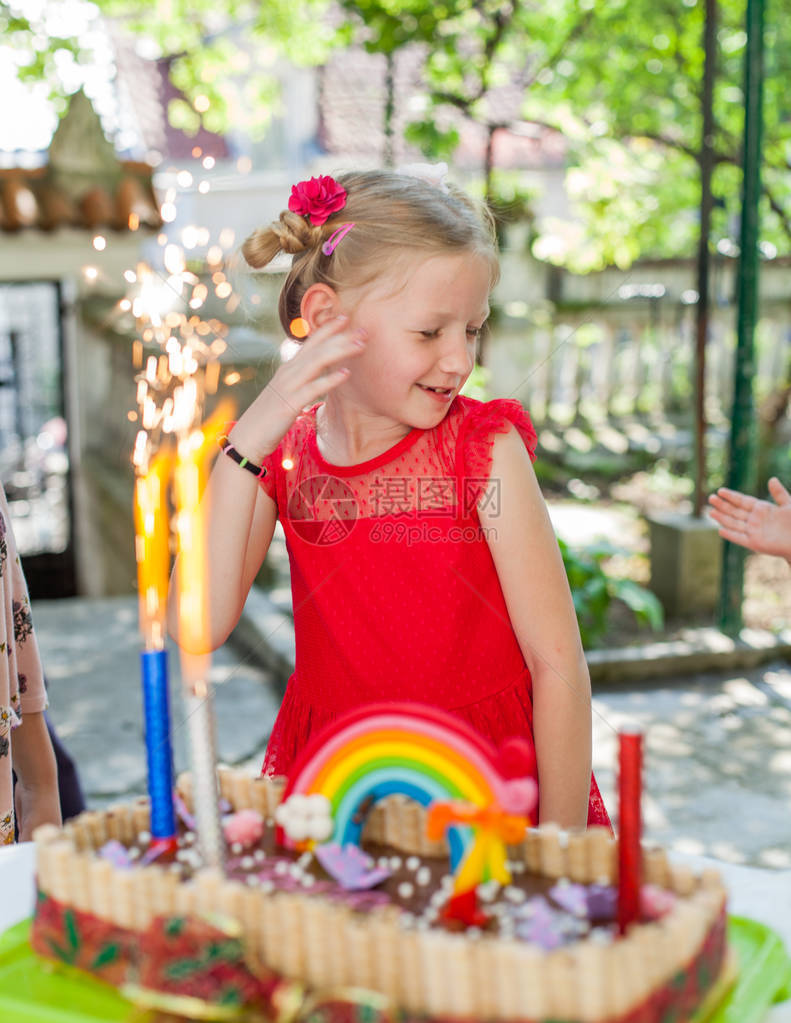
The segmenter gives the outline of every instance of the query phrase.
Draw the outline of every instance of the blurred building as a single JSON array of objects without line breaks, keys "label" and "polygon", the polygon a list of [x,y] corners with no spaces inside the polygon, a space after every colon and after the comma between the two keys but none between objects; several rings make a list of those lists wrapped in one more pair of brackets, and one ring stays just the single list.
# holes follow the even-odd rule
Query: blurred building
[{"label": "blurred building", "polygon": [[142,239],[160,230],[161,220],[148,164],[118,159],[86,95],[76,92],[39,165],[0,168],[0,474],[9,500],[16,535],[31,592],[38,597],[71,595],[81,589],[89,566],[87,543],[81,545],[78,524],[84,520],[83,464],[95,426],[91,416],[92,403],[102,393],[102,376],[114,371],[107,354],[97,354],[97,325],[90,322],[90,307],[95,295],[103,291],[117,299],[123,288],[123,270],[138,260]]}]

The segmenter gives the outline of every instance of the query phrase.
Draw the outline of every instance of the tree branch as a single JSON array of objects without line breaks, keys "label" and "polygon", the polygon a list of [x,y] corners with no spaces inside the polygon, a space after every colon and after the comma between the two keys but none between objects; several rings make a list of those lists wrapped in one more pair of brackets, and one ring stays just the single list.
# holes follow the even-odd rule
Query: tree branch
[{"label": "tree branch", "polygon": [[781,205],[779,201],[767,184],[763,181],[762,186],[762,190],[767,197],[770,207],[779,219],[781,228],[791,241],[791,212],[787,212]]},{"label": "tree branch", "polygon": [[583,16],[570,30],[565,38],[548,57],[535,68],[533,74],[523,80],[525,90],[534,84],[538,76],[544,69],[553,67],[562,57],[566,49],[574,39],[584,31],[593,16],[593,10],[587,10]]}]

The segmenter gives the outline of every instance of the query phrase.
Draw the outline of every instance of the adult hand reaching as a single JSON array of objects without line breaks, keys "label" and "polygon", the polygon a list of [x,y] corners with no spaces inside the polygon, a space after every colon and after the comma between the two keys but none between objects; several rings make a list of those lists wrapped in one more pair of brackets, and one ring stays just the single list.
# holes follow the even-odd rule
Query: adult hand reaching
[{"label": "adult hand reaching", "polygon": [[719,488],[709,499],[711,517],[720,525],[719,535],[725,539],[756,552],[780,556],[791,563],[791,494],[776,477],[772,477],[768,485],[770,494],[775,503],[757,498],[726,488]]}]

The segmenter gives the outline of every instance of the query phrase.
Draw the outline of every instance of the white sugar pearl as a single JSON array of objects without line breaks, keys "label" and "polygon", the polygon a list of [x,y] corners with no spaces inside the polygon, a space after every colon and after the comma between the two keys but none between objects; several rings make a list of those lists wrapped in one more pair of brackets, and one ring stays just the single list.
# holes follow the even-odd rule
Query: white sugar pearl
[{"label": "white sugar pearl", "polygon": [[382,856],[377,861],[377,866],[381,869],[389,869],[389,861],[388,857]]},{"label": "white sugar pearl", "polygon": [[242,843],[237,842],[233,842],[231,845],[231,852],[236,855],[242,854],[243,849]]},{"label": "white sugar pearl", "polygon": [[275,889],[275,885],[271,879],[266,879],[261,881],[260,887],[261,891],[265,894],[271,894]]},{"label": "white sugar pearl", "polygon": [[248,875],[246,878],[246,882],[248,886],[253,887],[257,887],[260,883],[259,878],[255,875]]},{"label": "white sugar pearl", "polygon": [[431,879],[431,873],[430,868],[423,866],[416,871],[416,881],[418,885],[425,886],[429,884]]},{"label": "white sugar pearl", "polygon": [[151,835],[149,831],[143,831],[139,832],[138,837],[138,843],[142,846],[147,846],[151,839]]},{"label": "white sugar pearl", "polygon": [[128,851],[129,858],[132,860],[137,860],[141,856],[141,852],[139,848],[135,847],[131,847]]},{"label": "white sugar pearl", "polygon": [[240,867],[244,870],[248,870],[252,869],[255,865],[255,859],[251,856],[248,855],[243,857],[240,862]]},{"label": "white sugar pearl", "polygon": [[417,871],[420,866],[420,859],[416,856],[409,856],[406,860],[406,867],[411,871]]},{"label": "white sugar pearl", "polygon": [[259,863],[264,861],[266,857],[265,852],[261,849],[257,849],[253,854],[254,860]]},{"label": "white sugar pearl", "polygon": [[485,902],[491,902],[496,898],[500,887],[497,881],[492,880],[484,883],[478,886],[478,895],[481,900]]},{"label": "white sugar pearl", "polygon": [[454,882],[454,878],[450,875],[444,875],[440,880],[440,888],[445,891],[452,889]]},{"label": "white sugar pearl", "polygon": [[403,882],[398,885],[397,891],[400,898],[407,899],[411,897],[414,893],[414,886],[409,882]]},{"label": "white sugar pearl", "polygon": [[190,845],[194,843],[196,839],[196,834],[192,831],[186,831],[183,837],[184,844]]},{"label": "white sugar pearl", "polygon": [[302,868],[298,863],[294,863],[289,868],[288,872],[293,879],[299,880],[303,876],[303,872]]},{"label": "white sugar pearl", "polygon": [[285,875],[289,870],[289,864],[285,860],[281,860],[275,863],[275,873],[278,875]]},{"label": "white sugar pearl", "polygon": [[315,883],[315,879],[313,875],[309,874],[304,874],[301,879],[301,883],[304,887],[308,888],[312,887]]},{"label": "white sugar pearl", "polygon": [[526,899],[526,893],[521,889],[509,885],[505,890],[504,893],[505,898],[509,901],[516,904],[523,903]]}]

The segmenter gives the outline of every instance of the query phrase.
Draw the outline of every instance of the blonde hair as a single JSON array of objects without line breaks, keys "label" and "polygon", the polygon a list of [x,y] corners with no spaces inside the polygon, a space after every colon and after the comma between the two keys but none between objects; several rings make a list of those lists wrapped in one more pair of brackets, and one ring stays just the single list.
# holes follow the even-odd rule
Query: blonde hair
[{"label": "blonde hair", "polygon": [[[489,260],[492,288],[500,275],[493,222],[487,210],[479,209],[464,192],[451,186],[448,191],[414,177],[386,171],[344,173],[335,179],[347,190],[346,204],[323,225],[313,226],[306,217],[287,210],[281,213],[278,221],[256,231],[243,243],[242,254],[251,268],[264,268],[281,252],[294,254],[292,267],[282,287],[279,302],[279,316],[285,331],[290,332],[290,323],[301,314],[301,300],[310,286],[323,282],[337,291],[367,285],[392,265],[400,255],[411,252],[422,257],[469,252]],[[355,223],[330,255],[322,253],[322,244],[345,223]]]}]

